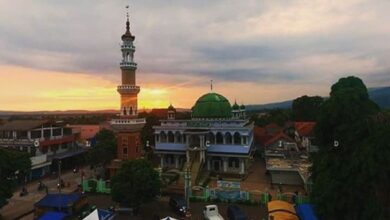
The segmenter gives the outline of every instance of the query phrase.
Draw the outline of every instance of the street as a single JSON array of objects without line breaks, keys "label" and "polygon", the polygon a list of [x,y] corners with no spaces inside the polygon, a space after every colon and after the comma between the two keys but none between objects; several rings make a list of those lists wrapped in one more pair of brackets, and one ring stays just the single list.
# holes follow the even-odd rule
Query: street
[{"label": "street", "polygon": [[[34,208],[34,204],[41,199],[46,195],[46,190],[38,191],[38,181],[34,181],[27,184],[26,188],[28,192],[28,195],[20,197],[21,188],[15,191],[12,197],[8,200],[8,204],[2,208],[0,213],[5,220],[14,219],[20,216],[33,210]],[[69,193],[75,191],[80,183],[81,179],[81,170],[77,173],[73,173],[72,171],[64,171],[61,176],[65,183],[65,187],[60,191],[64,193]],[[48,188],[48,193],[58,193],[57,185],[58,181],[57,176],[50,176],[41,180]],[[92,172],[88,169],[84,169],[85,174],[88,175]],[[32,215],[29,215],[22,219],[32,219]]]},{"label": "street", "polygon": [[[169,206],[168,202],[170,197],[161,197],[160,201],[154,201],[144,205],[141,208],[138,216],[132,216],[128,213],[124,214],[117,214],[116,220],[126,220],[130,219],[135,220],[154,220],[158,215],[159,219],[169,216],[180,219],[180,216],[173,212]],[[226,211],[229,204],[224,203],[200,202],[190,202],[191,211],[192,215],[190,219],[195,220],[203,220],[203,216],[202,212],[205,205],[213,204],[217,204],[219,209],[220,214],[227,220]],[[267,213],[266,208],[259,205],[238,205],[248,216],[248,220],[259,220],[266,219]],[[111,206],[116,204],[112,201],[109,195],[95,194],[94,195],[90,194],[88,197],[89,204],[98,206],[97,207],[106,209]]]}]

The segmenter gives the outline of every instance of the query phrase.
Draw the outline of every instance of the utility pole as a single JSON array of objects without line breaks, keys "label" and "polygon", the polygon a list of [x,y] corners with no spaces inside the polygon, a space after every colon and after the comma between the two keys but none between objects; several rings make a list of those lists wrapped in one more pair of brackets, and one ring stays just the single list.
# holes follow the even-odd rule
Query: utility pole
[{"label": "utility pole", "polygon": [[[61,200],[61,186],[62,188],[61,183],[61,161],[59,158],[58,163],[58,184],[59,196],[60,202]],[[61,202],[59,204],[58,210],[59,209],[60,212],[61,210]]]},{"label": "utility pole", "polygon": [[190,216],[190,201],[191,187],[191,180],[190,169],[190,165],[187,161],[186,169],[184,177],[185,181],[185,197],[187,205],[187,214],[185,214]]}]

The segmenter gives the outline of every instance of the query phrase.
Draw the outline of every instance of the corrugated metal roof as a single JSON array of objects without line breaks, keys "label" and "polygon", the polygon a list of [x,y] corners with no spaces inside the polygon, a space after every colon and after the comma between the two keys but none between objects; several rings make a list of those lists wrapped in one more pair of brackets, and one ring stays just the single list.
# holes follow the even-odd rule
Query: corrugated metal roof
[{"label": "corrugated metal roof", "polygon": [[11,121],[4,124],[0,126],[0,131],[25,131],[33,129],[41,126],[44,124],[50,122],[47,120],[14,120],[16,121]]}]

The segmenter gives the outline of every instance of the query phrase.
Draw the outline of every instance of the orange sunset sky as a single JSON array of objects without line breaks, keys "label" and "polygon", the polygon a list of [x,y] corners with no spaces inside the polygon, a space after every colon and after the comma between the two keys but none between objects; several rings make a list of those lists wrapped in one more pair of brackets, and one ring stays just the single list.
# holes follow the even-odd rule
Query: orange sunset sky
[{"label": "orange sunset sky", "polygon": [[[390,26],[386,24],[390,17],[385,8],[390,6],[388,1],[351,0],[339,1],[311,0],[282,1],[276,0],[254,1],[183,1],[175,0],[168,4],[164,1],[131,1],[130,12],[131,33],[136,36],[135,44],[136,48],[135,60],[138,64],[137,83],[142,88],[139,97],[139,108],[156,108],[167,107],[171,102],[175,107],[190,108],[201,95],[210,91],[210,80],[214,80],[214,91],[224,95],[233,103],[235,99],[240,104],[260,104],[288,100],[303,95],[327,95],[331,86],[340,77],[354,75],[362,78],[368,87],[390,86],[390,64],[388,60],[390,53],[390,45],[386,43],[390,36]],[[0,1],[0,110],[30,111],[41,110],[95,110],[119,108],[119,96],[115,87],[120,84],[120,36],[125,32],[126,7],[129,1],[52,1],[46,0],[30,2],[16,1]]]}]

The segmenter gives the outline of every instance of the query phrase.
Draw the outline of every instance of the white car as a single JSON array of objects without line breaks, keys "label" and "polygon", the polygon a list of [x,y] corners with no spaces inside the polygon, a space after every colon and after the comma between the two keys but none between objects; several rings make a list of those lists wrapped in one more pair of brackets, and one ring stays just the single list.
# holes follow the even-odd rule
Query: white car
[{"label": "white car", "polygon": [[203,212],[204,218],[207,220],[224,220],[224,218],[220,215],[218,211],[218,207],[215,205],[208,205],[204,207]]}]

